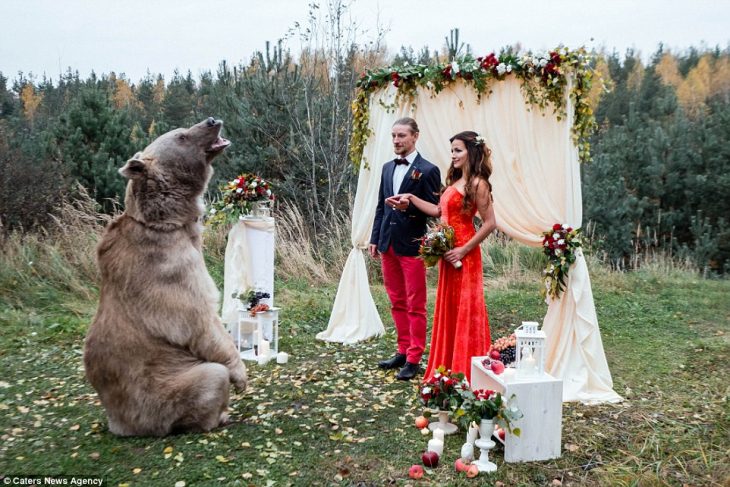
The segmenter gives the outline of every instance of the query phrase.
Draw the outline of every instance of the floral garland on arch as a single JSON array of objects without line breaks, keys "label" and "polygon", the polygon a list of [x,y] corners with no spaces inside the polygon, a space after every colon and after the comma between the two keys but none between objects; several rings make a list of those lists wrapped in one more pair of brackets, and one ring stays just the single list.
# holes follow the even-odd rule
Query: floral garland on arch
[{"label": "floral garland on arch", "polygon": [[564,224],[555,223],[551,229],[543,233],[543,251],[548,257],[548,263],[543,272],[544,287],[540,290],[543,297],[549,296],[554,299],[558,299],[564,290],[570,267],[575,261],[577,252],[582,246],[581,229],[574,229]]},{"label": "floral garland on arch", "polygon": [[[489,95],[491,83],[513,76],[522,80],[522,90],[527,104],[544,109],[551,105],[559,120],[566,116],[564,95],[568,82],[568,75],[572,74],[574,78],[570,96],[574,104],[573,139],[578,149],[580,160],[586,162],[591,160],[589,138],[596,126],[593,110],[589,102],[589,95],[594,76],[594,57],[583,48],[572,50],[561,46],[549,52],[516,54],[509,50],[504,50],[498,55],[493,53],[475,58],[468,54],[445,64],[392,66],[363,72],[359,80],[355,98],[352,103],[353,129],[350,146],[350,157],[355,166],[359,166],[367,140],[372,133],[369,127],[369,104],[371,94],[392,83],[397,89],[396,103],[403,96],[412,99],[419,88],[432,90],[434,96],[450,84],[461,80],[473,86],[479,96]],[[603,81],[597,76],[598,83]]]}]

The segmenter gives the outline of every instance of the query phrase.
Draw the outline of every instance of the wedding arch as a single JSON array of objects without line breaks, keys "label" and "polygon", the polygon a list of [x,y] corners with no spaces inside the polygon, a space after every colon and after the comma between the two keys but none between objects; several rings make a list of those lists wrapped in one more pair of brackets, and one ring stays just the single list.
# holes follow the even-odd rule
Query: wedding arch
[{"label": "wedding arch", "polygon": [[[382,164],[393,158],[389,129],[398,118],[410,115],[417,120],[421,130],[417,148],[424,157],[438,165],[444,177],[450,160],[448,137],[462,130],[474,130],[482,134],[492,151],[493,167],[492,183],[497,227],[512,238],[528,246],[541,246],[541,234],[558,222],[577,228],[582,225],[582,203],[579,162],[589,158],[588,136],[595,123],[588,101],[592,72],[590,58],[583,49],[572,50],[562,47],[548,53],[515,55],[510,52],[478,58],[464,57],[441,66],[410,65],[369,71],[361,77],[356,99],[353,103],[354,125],[351,153],[353,160],[360,168],[352,218],[351,240],[353,248],[345,264],[327,329],[317,335],[320,340],[352,344],[383,333],[384,329],[370,292],[364,254],[368,244],[375,211]],[[563,400],[593,403],[621,401],[615,391],[602,344],[587,266],[583,254],[579,252],[576,261],[571,267],[565,291],[557,299],[548,299],[548,309],[542,323],[546,334],[546,371],[563,380]]]}]

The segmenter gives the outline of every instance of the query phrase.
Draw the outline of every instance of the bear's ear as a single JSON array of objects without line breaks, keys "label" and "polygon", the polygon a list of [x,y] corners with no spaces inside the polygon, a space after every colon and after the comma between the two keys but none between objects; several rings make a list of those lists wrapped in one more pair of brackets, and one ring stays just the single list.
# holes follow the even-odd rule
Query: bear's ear
[{"label": "bear's ear", "polygon": [[118,172],[125,177],[129,179],[138,179],[145,173],[146,169],[146,164],[142,158],[142,153],[138,153],[130,159],[127,162]]}]

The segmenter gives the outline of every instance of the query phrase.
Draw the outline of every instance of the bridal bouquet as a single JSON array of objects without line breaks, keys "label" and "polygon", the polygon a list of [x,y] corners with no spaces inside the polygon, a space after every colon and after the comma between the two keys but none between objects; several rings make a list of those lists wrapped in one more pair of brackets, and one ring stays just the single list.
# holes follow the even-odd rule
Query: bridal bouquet
[{"label": "bridal bouquet", "polygon": [[469,390],[469,384],[463,373],[458,373],[454,374],[443,366],[439,366],[432,377],[421,385],[419,392],[421,402],[425,407],[442,411],[457,411],[461,405],[463,401],[462,391]]},{"label": "bridal bouquet", "polygon": [[253,203],[264,201],[273,201],[275,197],[272,191],[272,186],[269,182],[254,174],[244,173],[232,180],[223,184],[219,188],[222,196],[212,203],[209,215],[209,221],[214,224],[224,223],[228,221],[236,221],[242,216],[251,213]]},{"label": "bridal bouquet", "polygon": [[541,292],[543,296],[548,295],[556,300],[564,290],[570,266],[575,262],[577,252],[581,247],[581,228],[573,229],[567,225],[555,223],[550,231],[543,232],[543,251],[548,256],[549,262],[543,271],[544,287]]},{"label": "bridal bouquet", "polygon": [[[418,253],[420,258],[423,259],[426,266],[430,267],[434,266],[445,253],[454,248],[455,244],[455,235],[453,227],[440,222],[430,226],[427,232],[421,239]],[[458,269],[462,266],[461,261],[457,261],[453,266]]]}]

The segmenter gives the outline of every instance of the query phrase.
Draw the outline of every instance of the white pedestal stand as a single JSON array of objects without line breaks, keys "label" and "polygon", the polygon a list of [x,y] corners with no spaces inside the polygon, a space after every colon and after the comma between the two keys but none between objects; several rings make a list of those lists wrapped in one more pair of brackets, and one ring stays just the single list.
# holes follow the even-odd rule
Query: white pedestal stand
[{"label": "white pedestal stand", "polygon": [[450,412],[446,411],[434,410],[432,413],[437,414],[438,421],[429,423],[428,427],[431,431],[435,431],[437,429],[442,429],[445,435],[455,434],[458,430],[458,426],[454,424],[449,422],[449,418]]},{"label": "white pedestal stand", "polygon": [[[258,340],[265,338],[270,342],[274,337],[266,337],[260,332],[261,323],[257,317],[250,317],[240,301],[232,296],[252,289],[268,293],[271,297],[261,301],[274,308],[274,267],[275,245],[275,223],[272,217],[244,217],[232,227],[229,233],[225,254],[224,281],[222,320],[232,336],[240,352],[241,358],[247,360],[259,360],[254,346],[259,346]],[[276,353],[272,353],[270,358],[275,358]]]},{"label": "white pedestal stand", "polygon": [[475,441],[475,446],[479,448],[481,453],[479,458],[480,459],[472,463],[478,467],[479,472],[495,472],[497,469],[497,465],[489,460],[489,450],[496,446],[495,442],[488,438],[481,438]]},{"label": "white pedestal stand", "polygon": [[545,460],[561,457],[562,400],[562,381],[546,374],[522,377],[518,373],[505,380],[505,374],[497,375],[482,365],[482,360],[487,357],[472,357],[471,380],[473,389],[490,389],[501,392],[506,401],[514,394],[523,416],[511,426],[521,428],[521,436],[517,436],[507,433],[504,441],[505,451],[504,458],[507,463]]}]

